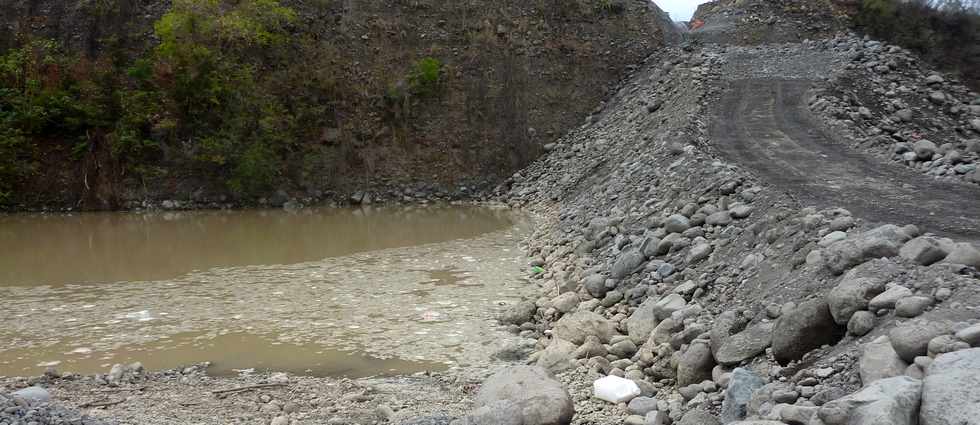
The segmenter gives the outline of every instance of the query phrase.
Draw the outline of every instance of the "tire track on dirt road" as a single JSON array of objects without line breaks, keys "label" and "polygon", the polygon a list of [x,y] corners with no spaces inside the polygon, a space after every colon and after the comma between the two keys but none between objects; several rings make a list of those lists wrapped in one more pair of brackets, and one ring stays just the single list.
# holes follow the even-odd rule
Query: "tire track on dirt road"
[{"label": "tire track on dirt road", "polygon": [[810,117],[804,100],[811,82],[802,80],[764,79],[734,81],[713,110],[710,134],[714,147],[726,158],[753,172],[765,182],[790,194],[805,206],[812,205],[821,208],[843,207],[867,221],[901,224],[915,223],[925,231],[957,239],[980,241],[980,187],[952,182],[941,182],[849,148],[837,142]]}]

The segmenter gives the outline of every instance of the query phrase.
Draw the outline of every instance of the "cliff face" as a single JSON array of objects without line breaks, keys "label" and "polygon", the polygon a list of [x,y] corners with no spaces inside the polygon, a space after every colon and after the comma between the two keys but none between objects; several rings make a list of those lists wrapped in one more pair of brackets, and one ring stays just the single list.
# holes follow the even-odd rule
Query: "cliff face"
[{"label": "cliff face", "polygon": [[[666,37],[662,12],[646,0],[505,1],[378,1],[320,0],[283,2],[297,11],[300,26],[317,44],[315,51],[325,57],[316,73],[329,74],[335,87],[333,98],[310,100],[324,103],[326,117],[286,159],[275,186],[293,197],[334,191],[383,190],[398,186],[455,187],[462,184],[493,184],[529,162],[566,131],[582,122],[628,70],[662,45]],[[0,46],[11,48],[24,33],[58,40],[72,51],[95,55],[109,47],[135,54],[154,46],[153,23],[170,8],[169,2],[140,0],[17,0],[0,5]],[[194,191],[199,198],[220,198],[227,190],[205,177],[162,160],[151,165],[163,171],[138,182],[115,177],[96,199],[86,195],[94,183],[80,184],[83,177],[93,178],[83,161],[69,160],[58,154],[42,157],[37,172],[14,191],[20,205],[87,203],[90,208],[120,208],[132,200],[186,198]],[[432,57],[443,64],[437,95],[391,102],[391,93],[399,89],[416,61]]]}]

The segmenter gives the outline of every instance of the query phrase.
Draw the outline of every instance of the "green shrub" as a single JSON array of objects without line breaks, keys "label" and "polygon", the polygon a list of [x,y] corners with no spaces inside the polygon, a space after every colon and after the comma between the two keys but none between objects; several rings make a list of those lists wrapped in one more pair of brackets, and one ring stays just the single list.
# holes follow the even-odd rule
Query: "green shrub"
[{"label": "green shrub", "polygon": [[231,177],[228,183],[230,188],[238,195],[249,196],[265,192],[272,188],[275,181],[280,164],[275,152],[265,143],[258,141],[252,143],[237,160]]},{"label": "green shrub", "polygon": [[[296,13],[276,0],[173,0],[169,9],[153,26],[158,43],[138,54],[124,48],[122,41],[104,43],[114,46],[90,57],[64,51],[56,42],[11,36],[17,47],[0,52],[0,199],[10,200],[18,186],[33,176],[40,159],[51,152],[60,152],[68,161],[88,159],[94,153],[111,155],[110,160],[120,173],[105,173],[102,178],[153,178],[167,174],[161,170],[180,170],[169,175],[200,177],[224,184],[227,189],[242,197],[257,197],[286,177],[286,164],[298,164],[325,128],[337,126],[331,109],[344,98],[335,69],[348,65],[336,62],[331,45],[298,27]],[[418,96],[430,96],[440,91],[445,67],[438,59],[427,57],[413,63],[401,85],[401,105]],[[99,15],[116,13],[116,0],[86,0],[83,10]],[[64,165],[81,167],[82,163]]]},{"label": "green shrub", "polygon": [[431,95],[437,91],[440,83],[443,66],[442,62],[436,58],[428,57],[419,60],[414,63],[409,78],[409,84],[413,93],[419,95]]}]

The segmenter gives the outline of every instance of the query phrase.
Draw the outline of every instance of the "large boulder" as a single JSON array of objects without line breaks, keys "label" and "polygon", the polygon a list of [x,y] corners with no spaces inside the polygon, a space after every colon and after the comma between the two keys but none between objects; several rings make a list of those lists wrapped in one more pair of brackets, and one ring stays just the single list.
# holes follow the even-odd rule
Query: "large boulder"
[{"label": "large boulder", "polygon": [[773,409],[772,415],[779,417],[784,422],[794,425],[798,424],[803,425],[810,424],[813,417],[819,409],[817,406],[804,406],[785,404],[777,404]]},{"label": "large boulder", "polygon": [[808,352],[823,345],[836,343],[843,336],[845,328],[835,322],[825,299],[815,299],[804,302],[790,311],[783,314],[777,319],[773,332],[772,348],[775,359],[782,364],[800,359]]},{"label": "large boulder", "polygon": [[833,272],[839,274],[857,265],[874,258],[890,257],[897,256],[901,248],[911,237],[902,228],[889,224],[852,236],[847,239],[835,243],[823,250],[824,265]]},{"label": "large boulder", "polygon": [[611,277],[614,279],[622,279],[630,275],[642,265],[646,260],[646,256],[637,249],[631,249],[622,253],[613,265],[611,271]]},{"label": "large boulder", "polygon": [[913,295],[912,291],[904,286],[894,285],[870,300],[868,304],[868,309],[872,311],[877,311],[883,309],[894,309],[897,302],[902,299]]},{"label": "large boulder", "polygon": [[642,242],[639,249],[647,258],[654,258],[657,254],[657,248],[661,241],[660,239],[652,236],[647,236]]},{"label": "large boulder", "polygon": [[718,350],[734,335],[745,329],[749,322],[748,318],[740,315],[737,311],[728,310],[715,317],[709,334],[710,336],[712,352],[717,355]]},{"label": "large boulder", "polygon": [[922,382],[905,376],[878,380],[856,393],[824,404],[816,415],[827,425],[916,425]]},{"label": "large boulder", "polygon": [[940,243],[936,238],[928,236],[920,236],[906,243],[900,250],[899,255],[904,258],[915,262],[919,264],[928,266],[944,259],[949,253]]},{"label": "large boulder", "polygon": [[859,361],[859,371],[862,383],[866,386],[880,379],[889,378],[903,375],[909,365],[900,358],[898,354],[892,347],[891,342],[887,336],[882,336],[864,345],[862,349],[862,354]]},{"label": "large boulder", "polygon": [[771,345],[774,326],[774,322],[766,322],[757,324],[725,340],[715,353],[715,357],[718,363],[728,366],[736,365],[744,361],[751,359],[764,352]]},{"label": "large boulder", "polygon": [[557,338],[565,340],[577,345],[584,343],[587,336],[593,335],[597,337],[604,343],[608,343],[612,336],[616,334],[615,325],[601,316],[591,311],[577,311],[569,315],[564,316],[555,323],[553,331],[553,335]]},{"label": "large boulder", "polygon": [[575,292],[565,292],[552,299],[551,302],[552,306],[561,313],[568,313],[576,309],[580,302],[579,295]]},{"label": "large boulder", "polygon": [[748,370],[741,368],[736,368],[732,373],[729,383],[726,389],[721,411],[721,422],[725,424],[744,419],[747,414],[747,408],[752,396],[752,393],[765,385],[765,381]]},{"label": "large boulder", "polygon": [[938,321],[918,320],[904,323],[896,327],[890,331],[889,338],[892,346],[901,359],[908,363],[912,363],[917,356],[923,356],[927,354],[929,341],[938,336],[950,333],[951,329],[951,323],[944,321]]},{"label": "large boulder", "polygon": [[646,344],[656,346],[664,343],[668,343],[671,341],[674,334],[683,331],[684,327],[683,322],[676,321],[672,318],[668,318],[663,320],[659,323],[651,334]]},{"label": "large boulder", "polygon": [[606,277],[600,274],[590,274],[583,281],[583,285],[590,295],[596,298],[603,298],[610,289],[606,285]]},{"label": "large boulder", "polygon": [[[980,249],[969,243],[956,243],[950,251],[950,252],[942,261],[943,263],[958,264],[980,268]],[[978,170],[978,176],[980,176],[980,170]]]},{"label": "large boulder", "polygon": [[538,354],[536,365],[555,373],[561,372],[569,369],[573,367],[574,353],[578,347],[567,341],[555,337],[546,348]]},{"label": "large boulder", "polygon": [[860,269],[854,269],[845,274],[840,283],[831,290],[826,297],[830,311],[837,324],[846,325],[855,312],[867,309],[870,300],[885,291],[885,281],[879,277],[865,273]]},{"label": "large boulder", "polygon": [[568,393],[548,371],[540,367],[522,366],[516,366],[503,369],[485,381],[474,401],[474,411],[467,420],[470,425],[493,425],[504,424],[531,425],[563,425],[571,423],[575,411],[572,399]]},{"label": "large boulder", "polygon": [[653,307],[653,312],[656,318],[661,321],[670,317],[674,312],[682,309],[687,306],[686,300],[680,294],[670,294],[656,301]]},{"label": "large boulder", "polygon": [[712,370],[715,365],[715,361],[711,352],[710,347],[706,341],[696,341],[690,345],[688,349],[682,354],[678,363],[677,374],[677,388],[700,383],[706,380],[711,380],[712,376]]},{"label": "large boulder", "polygon": [[720,211],[709,215],[705,219],[705,223],[709,225],[716,226],[726,226],[732,223],[733,219],[729,211]]},{"label": "large boulder", "polygon": [[704,410],[691,410],[686,413],[676,425],[722,425],[720,420],[714,415]]},{"label": "large boulder", "polygon": [[648,340],[651,333],[659,323],[654,310],[655,305],[660,301],[658,299],[651,297],[645,300],[641,305],[637,307],[627,320],[626,324],[629,337],[637,344],[641,344]]},{"label": "large boulder", "polygon": [[504,324],[512,324],[519,325],[531,321],[537,309],[535,303],[528,301],[522,301],[511,306],[501,313],[498,320]]},{"label": "large boulder", "polygon": [[921,409],[919,416],[919,425],[955,425],[980,423],[980,365],[980,347],[939,355],[927,370],[923,385]]}]

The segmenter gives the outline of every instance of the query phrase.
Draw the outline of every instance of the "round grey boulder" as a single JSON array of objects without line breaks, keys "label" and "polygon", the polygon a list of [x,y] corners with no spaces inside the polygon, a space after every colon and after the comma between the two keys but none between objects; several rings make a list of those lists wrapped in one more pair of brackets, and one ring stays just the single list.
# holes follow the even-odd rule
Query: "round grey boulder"
[{"label": "round grey boulder", "polygon": [[949,322],[939,321],[929,321],[920,320],[909,322],[898,326],[891,330],[889,336],[892,346],[901,359],[907,363],[912,363],[917,356],[922,356],[927,355],[929,342],[935,337],[949,333],[951,329]]},{"label": "round grey boulder", "polygon": [[551,374],[543,368],[527,366],[515,366],[503,369],[485,381],[474,401],[474,412],[470,416],[468,422],[473,425],[519,424],[524,425],[565,425],[570,424],[575,412],[573,403],[569,394]]}]

